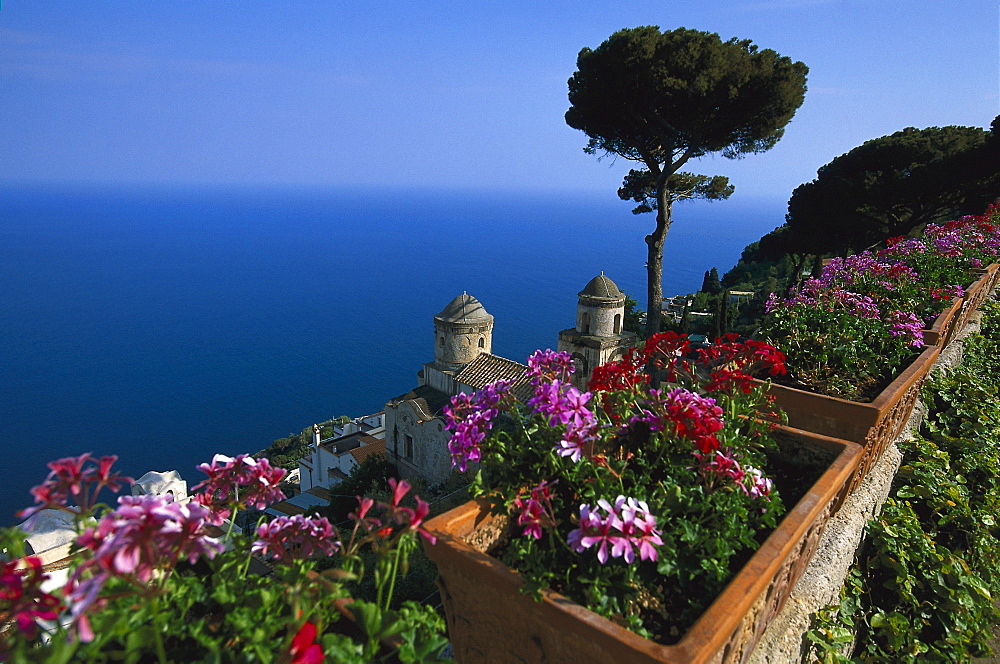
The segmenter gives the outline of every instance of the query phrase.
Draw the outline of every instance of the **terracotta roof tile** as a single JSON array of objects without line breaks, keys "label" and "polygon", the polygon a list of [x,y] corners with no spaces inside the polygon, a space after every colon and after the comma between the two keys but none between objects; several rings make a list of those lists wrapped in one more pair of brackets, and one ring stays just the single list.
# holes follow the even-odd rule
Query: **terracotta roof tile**
[{"label": "terracotta roof tile", "polygon": [[360,447],[350,450],[350,453],[357,462],[361,463],[370,456],[379,454],[385,457],[386,449],[385,441],[368,437],[372,440]]},{"label": "terracotta roof tile", "polygon": [[329,500],[330,496],[329,490],[323,487],[319,486],[315,486],[306,492],[323,500]]},{"label": "terracotta roof tile", "polygon": [[297,514],[305,514],[307,510],[304,508],[284,501],[269,506],[268,509],[273,510],[288,515],[293,516]]},{"label": "terracotta roof tile", "polygon": [[341,454],[347,452],[352,447],[362,444],[367,444],[370,440],[378,440],[362,430],[331,439],[321,443],[322,447],[332,454]]},{"label": "terracotta roof tile", "polygon": [[514,393],[519,399],[524,400],[530,397],[532,393],[529,380],[525,375],[528,367],[515,361],[490,354],[482,353],[463,368],[455,377],[456,381],[478,390],[493,382],[503,379],[514,381]]}]

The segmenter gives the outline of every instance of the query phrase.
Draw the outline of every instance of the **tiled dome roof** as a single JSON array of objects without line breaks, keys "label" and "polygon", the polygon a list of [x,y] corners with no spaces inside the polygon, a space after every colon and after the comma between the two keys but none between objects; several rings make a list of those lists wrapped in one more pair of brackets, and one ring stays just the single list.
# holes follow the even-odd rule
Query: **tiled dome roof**
[{"label": "tiled dome roof", "polygon": [[454,299],[439,313],[434,317],[443,321],[452,322],[458,322],[466,320],[483,319],[488,319],[492,317],[478,300],[470,295],[464,293]]},{"label": "tiled dome roof", "polygon": [[604,298],[615,299],[619,298],[623,295],[616,284],[602,273],[591,280],[579,295],[585,295]]}]

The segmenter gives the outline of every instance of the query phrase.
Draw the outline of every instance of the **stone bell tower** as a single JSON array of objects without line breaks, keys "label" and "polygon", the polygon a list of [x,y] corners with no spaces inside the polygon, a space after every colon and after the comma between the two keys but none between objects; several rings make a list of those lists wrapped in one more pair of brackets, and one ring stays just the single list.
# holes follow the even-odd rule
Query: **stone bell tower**
[{"label": "stone bell tower", "polygon": [[434,317],[435,337],[435,367],[441,371],[457,371],[481,354],[492,352],[492,336],[494,317],[486,311],[482,304],[472,296],[464,293],[454,299],[439,313]]},{"label": "stone bell tower", "polygon": [[582,389],[589,380],[595,367],[618,358],[638,342],[635,333],[623,331],[625,296],[613,281],[602,273],[591,280],[579,294],[576,327],[565,330],[559,333],[558,350],[571,353],[577,369],[573,377],[573,383]]}]

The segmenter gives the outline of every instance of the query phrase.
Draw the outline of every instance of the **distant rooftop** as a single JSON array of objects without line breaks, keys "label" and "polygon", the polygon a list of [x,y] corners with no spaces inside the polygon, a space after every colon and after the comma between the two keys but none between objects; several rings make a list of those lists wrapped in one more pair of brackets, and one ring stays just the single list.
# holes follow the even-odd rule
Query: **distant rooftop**
[{"label": "distant rooftop", "polygon": [[385,456],[386,450],[386,444],[384,439],[376,439],[369,437],[371,440],[366,442],[363,446],[350,450],[350,454],[359,464],[369,457],[375,455],[380,455]]},{"label": "distant rooftop", "polygon": [[445,405],[449,403],[450,399],[449,395],[439,390],[428,385],[423,385],[388,401],[393,404],[408,401],[416,401],[421,409],[432,417],[440,414]]},{"label": "distant rooftop", "polygon": [[481,353],[455,376],[455,381],[478,390],[498,380],[510,380],[514,382],[514,394],[520,399],[529,399],[532,393],[529,380],[525,373],[529,367],[518,362],[487,353]]}]

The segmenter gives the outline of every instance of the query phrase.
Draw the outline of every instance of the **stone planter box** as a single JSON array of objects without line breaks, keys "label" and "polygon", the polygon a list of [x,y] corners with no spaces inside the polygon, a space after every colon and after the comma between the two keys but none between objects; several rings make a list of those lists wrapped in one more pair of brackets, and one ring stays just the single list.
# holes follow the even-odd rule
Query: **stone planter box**
[{"label": "stone planter box", "polygon": [[437,545],[423,545],[438,567],[438,578],[456,661],[460,664],[481,663],[581,662],[586,664],[731,663],[745,662],[770,620],[780,611],[792,587],[809,564],[828,519],[832,516],[860,459],[861,449],[854,444],[781,426],[778,436],[784,458],[803,465],[823,468],[820,479],[805,493],[705,612],[675,645],[663,645],[643,638],[553,592],[545,591],[540,602],[520,593],[520,576],[486,553],[506,531],[510,519],[489,514],[488,507],[471,501],[429,521],[426,527],[438,537]]},{"label": "stone planter box", "polygon": [[884,452],[886,448],[900,433],[908,420],[919,395],[923,382],[941,350],[939,346],[928,347],[871,402],[857,402],[772,383],[767,391],[775,398],[775,404],[787,413],[789,426],[856,443],[862,446],[864,451],[856,472],[848,488],[849,493],[858,486]]}]

